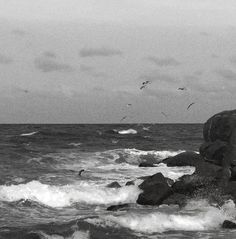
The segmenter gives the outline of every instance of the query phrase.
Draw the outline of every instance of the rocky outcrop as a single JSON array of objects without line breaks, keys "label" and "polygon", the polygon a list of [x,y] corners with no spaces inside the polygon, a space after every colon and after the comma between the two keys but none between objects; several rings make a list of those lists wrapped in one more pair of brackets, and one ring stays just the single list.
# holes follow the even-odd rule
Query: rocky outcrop
[{"label": "rocky outcrop", "polygon": [[143,205],[160,205],[163,201],[165,199],[174,192],[172,191],[171,187],[168,184],[166,179],[161,173],[157,173],[145,179],[138,187],[144,191],[138,196],[137,203]]},{"label": "rocky outcrop", "polygon": [[225,220],[222,225],[222,228],[229,229],[236,229],[236,223],[232,222],[228,220]]},{"label": "rocky outcrop", "polygon": [[116,182],[113,182],[107,185],[108,188],[120,188],[121,186],[118,182],[114,181]]}]

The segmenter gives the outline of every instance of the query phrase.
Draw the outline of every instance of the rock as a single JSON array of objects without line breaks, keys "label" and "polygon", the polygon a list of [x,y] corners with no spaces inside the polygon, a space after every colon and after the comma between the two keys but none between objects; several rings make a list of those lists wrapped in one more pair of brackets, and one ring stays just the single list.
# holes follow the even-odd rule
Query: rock
[{"label": "rock", "polygon": [[109,211],[113,211],[124,210],[128,208],[129,206],[129,204],[122,204],[118,205],[113,205],[108,207],[107,210]]},{"label": "rock", "polygon": [[222,228],[229,229],[236,229],[236,223],[232,222],[228,220],[225,220],[222,225]]},{"label": "rock", "polygon": [[230,180],[232,181],[236,181],[236,167],[233,167],[231,170],[231,175]]},{"label": "rock", "polygon": [[186,175],[180,178],[180,180],[176,182],[172,185],[172,188],[173,192],[181,194],[188,196],[193,196],[193,194],[202,189],[210,188],[211,187],[216,184],[216,180],[214,177],[210,177],[200,176],[196,174],[192,174],[194,175]]},{"label": "rock", "polygon": [[226,151],[227,151],[227,143],[219,140],[217,140],[213,142],[206,142],[201,145],[199,151],[202,157],[206,160],[210,162],[218,165],[222,165],[222,160]]},{"label": "rock", "polygon": [[161,173],[158,173],[151,176],[144,180],[144,182],[139,185],[139,188],[143,190],[143,191],[139,196],[137,200],[137,203],[143,205],[160,205],[164,199],[165,199],[170,195],[172,194],[172,190],[169,186],[166,179]]},{"label": "rock", "polygon": [[119,183],[115,181],[116,182],[113,182],[107,185],[108,188],[120,188],[121,187]]},{"label": "rock", "polygon": [[135,185],[134,181],[129,181],[127,182],[126,182],[125,186]]},{"label": "rock", "polygon": [[171,205],[179,205],[181,207],[185,206],[187,202],[187,201],[191,198],[183,194],[177,193],[173,193],[173,194],[169,196],[169,197],[164,200],[163,200],[162,204]]},{"label": "rock", "polygon": [[205,141],[200,148],[200,153],[205,159],[214,163],[219,164],[225,167],[229,167],[232,165],[236,165],[236,110],[232,110],[230,111],[224,111],[217,114],[208,119],[203,128],[203,134]]},{"label": "rock", "polygon": [[225,111],[218,113],[214,115],[210,118],[207,121],[204,125],[203,130],[203,136],[205,141],[208,142],[213,142],[217,140],[220,140],[225,142],[229,142],[232,130],[236,127],[236,110],[231,110],[229,111]]},{"label": "rock", "polygon": [[202,157],[198,154],[194,152],[184,152],[169,158],[164,159],[162,162],[163,163],[170,167],[177,166],[197,166],[199,163],[204,161]]},{"label": "rock", "polygon": [[154,167],[156,166],[151,163],[145,162],[141,162],[139,165],[139,167]]},{"label": "rock", "polygon": [[229,183],[222,189],[224,194],[229,195],[231,196],[235,203],[236,201],[236,181],[229,181],[231,182],[227,182]]}]

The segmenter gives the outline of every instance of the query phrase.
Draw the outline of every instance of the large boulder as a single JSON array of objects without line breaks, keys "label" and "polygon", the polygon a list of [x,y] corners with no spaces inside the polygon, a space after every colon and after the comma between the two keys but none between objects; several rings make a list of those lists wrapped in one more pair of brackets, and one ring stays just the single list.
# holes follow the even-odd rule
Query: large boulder
[{"label": "large boulder", "polygon": [[165,199],[170,195],[172,194],[172,190],[170,186],[168,185],[167,180],[161,173],[158,173],[153,175],[146,178],[138,187],[144,191],[138,196],[137,203],[143,205],[160,205],[163,201]]},{"label": "large boulder", "polygon": [[219,164],[225,167],[229,167],[231,165],[236,165],[236,110],[232,110],[230,111],[224,111],[214,115],[209,119],[207,121],[204,125],[203,130],[203,134],[205,142],[203,144],[200,148],[200,153],[207,161],[211,161],[212,163]]},{"label": "large boulder", "polygon": [[194,152],[187,151],[179,154],[172,157],[167,158],[162,161],[163,164],[164,162],[167,166],[171,167],[178,166],[194,166],[196,167],[199,163],[204,161],[202,157],[198,154]]}]

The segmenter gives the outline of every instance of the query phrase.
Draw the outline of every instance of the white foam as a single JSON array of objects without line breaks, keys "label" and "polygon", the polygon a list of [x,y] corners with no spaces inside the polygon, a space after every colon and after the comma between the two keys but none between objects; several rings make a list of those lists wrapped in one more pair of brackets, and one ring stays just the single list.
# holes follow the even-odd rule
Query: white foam
[{"label": "white foam", "polygon": [[140,192],[139,188],[135,186],[130,186],[119,188],[108,188],[104,186],[100,186],[93,184],[90,182],[79,182],[75,185],[53,186],[41,183],[37,181],[32,181],[25,184],[12,185],[8,186],[0,186],[0,201],[17,201],[23,199],[27,199],[32,200],[51,207],[64,207],[72,205],[74,203],[83,203],[92,205],[107,204],[132,203],[135,202]]},{"label": "white foam", "polygon": [[119,130],[118,133],[121,134],[137,134],[137,131],[133,129],[128,129],[126,130]]},{"label": "white foam", "polygon": [[68,237],[64,237],[56,234],[50,235],[47,234],[41,231],[38,231],[40,232],[36,232],[45,239],[88,239],[90,238],[90,234],[89,231],[83,232],[85,231],[75,231],[72,235]]},{"label": "white foam", "polygon": [[20,134],[20,136],[31,136],[39,132],[37,131],[33,131],[35,132],[25,133]]},{"label": "white foam", "polygon": [[72,143],[74,142],[68,144],[70,147],[70,145],[76,147],[81,146],[82,143],[78,142],[79,143]]},{"label": "white foam", "polygon": [[231,220],[236,215],[236,211],[234,203],[232,201],[228,202],[220,209],[209,205],[210,204],[205,205],[200,201],[195,205],[198,205],[197,210],[192,209],[190,210],[185,209],[182,211],[170,214],[161,212],[145,213],[127,213],[126,215],[116,216],[112,215],[101,217],[107,225],[109,220],[111,224],[115,223],[121,227],[128,228],[136,232],[147,233],[147,234],[156,233],[161,233],[165,231],[174,230],[196,231],[211,230],[215,229],[220,227],[224,220]]}]

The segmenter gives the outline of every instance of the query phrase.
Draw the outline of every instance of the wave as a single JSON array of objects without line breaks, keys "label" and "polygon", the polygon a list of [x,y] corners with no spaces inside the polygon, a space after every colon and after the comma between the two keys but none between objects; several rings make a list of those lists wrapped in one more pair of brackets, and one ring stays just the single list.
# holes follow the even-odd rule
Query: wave
[{"label": "wave", "polygon": [[69,236],[64,237],[60,235],[55,234],[49,235],[41,231],[37,232],[36,233],[43,239],[88,239],[90,238],[90,234],[89,231],[75,231],[72,235],[68,237]]},{"label": "wave", "polygon": [[123,135],[124,134],[137,134],[137,131],[133,129],[129,129],[125,130],[119,130],[118,133]]},{"label": "wave", "polygon": [[20,136],[31,136],[39,132],[37,131],[33,131],[35,132],[25,133],[20,134]]},{"label": "wave", "polygon": [[63,207],[70,206],[75,203],[82,203],[92,205],[114,204],[125,203],[131,203],[135,202],[140,192],[137,186],[128,186],[120,188],[108,188],[104,186],[99,186],[94,183],[80,182],[74,185],[55,186],[44,184],[38,181],[32,181],[25,184],[12,185],[8,186],[4,185],[0,186],[0,200],[10,202],[22,200],[28,200],[35,201],[42,204],[52,207]]},{"label": "wave", "polygon": [[67,145],[77,147],[82,145],[83,144],[79,142],[77,143],[71,142],[73,143],[70,143]]},{"label": "wave", "polygon": [[150,212],[146,213],[138,212],[140,213],[135,212],[127,213],[124,215],[116,216],[114,215],[102,216],[98,219],[89,219],[90,223],[107,225],[115,227],[122,227],[130,229],[136,232],[148,234],[157,233],[162,233],[166,231],[175,231],[179,230],[188,231],[200,231],[211,230],[219,228],[222,224],[224,220],[232,220],[236,215],[235,204],[231,201],[226,202],[221,208],[217,208],[208,204],[205,200],[200,200],[195,203],[196,207],[192,207],[191,201],[183,210],[176,212],[171,213],[159,212]]}]

